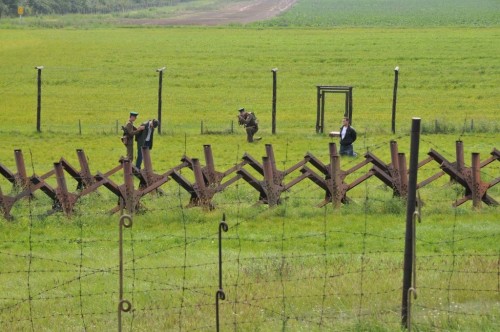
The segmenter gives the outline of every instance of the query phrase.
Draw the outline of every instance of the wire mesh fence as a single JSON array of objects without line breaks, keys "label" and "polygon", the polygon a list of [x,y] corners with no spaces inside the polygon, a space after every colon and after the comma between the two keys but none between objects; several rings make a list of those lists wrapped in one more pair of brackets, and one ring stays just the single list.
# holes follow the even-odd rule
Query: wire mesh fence
[{"label": "wire mesh fence", "polygon": [[[352,202],[340,209],[327,205],[316,207],[325,197],[325,191],[311,181],[302,181],[291,189],[282,193],[281,204],[272,209],[258,201],[254,188],[238,180],[213,198],[216,209],[211,212],[187,207],[192,196],[181,184],[170,181],[141,200],[142,205],[119,241],[119,215],[109,215],[109,208],[116,204],[117,196],[111,191],[101,189],[81,198],[70,219],[59,213],[47,219],[47,210],[53,203],[52,197],[35,192],[12,207],[17,223],[4,225],[0,243],[2,294],[0,301],[0,320],[4,326],[13,330],[37,330],[50,326],[63,326],[70,330],[94,330],[112,329],[119,325],[125,330],[216,330],[216,314],[221,330],[344,330],[368,326],[382,326],[386,329],[399,329],[401,324],[402,268],[404,242],[403,201],[393,198],[393,190],[373,176],[348,193]],[[412,324],[415,328],[445,330],[486,326],[493,329],[498,325],[500,311],[498,306],[500,259],[498,244],[500,236],[494,207],[490,213],[476,215],[451,206],[464,194],[460,184],[441,178],[420,190],[424,201],[422,224],[417,226],[416,259],[416,283],[418,294],[412,312]],[[218,261],[219,227],[222,211],[227,215],[228,231],[222,234],[222,262]],[[482,176],[492,178],[498,175],[498,166],[482,169]],[[370,171],[366,165],[348,175],[355,180]],[[225,297],[217,302],[219,267]],[[439,166],[430,164],[421,169],[422,175],[435,173]],[[341,168],[348,169],[359,163],[359,159],[346,159]],[[180,170],[188,181],[195,181],[192,169]],[[298,161],[283,160],[276,163],[286,169]],[[119,311],[119,302],[125,298],[131,306]],[[381,145],[370,149],[375,154],[388,147]],[[218,167],[228,169],[235,164],[221,162]],[[123,248],[123,261],[119,260],[119,242]],[[453,153],[443,153],[449,160],[454,160]],[[297,169],[289,175],[294,179],[300,173]],[[121,290],[118,280],[124,280]]]}]

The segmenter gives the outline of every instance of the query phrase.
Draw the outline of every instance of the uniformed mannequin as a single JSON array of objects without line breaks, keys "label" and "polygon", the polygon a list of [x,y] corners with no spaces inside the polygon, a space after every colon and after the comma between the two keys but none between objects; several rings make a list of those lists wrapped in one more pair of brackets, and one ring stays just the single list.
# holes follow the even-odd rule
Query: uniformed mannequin
[{"label": "uniformed mannequin", "polygon": [[[239,125],[243,125],[245,127],[247,134],[247,142],[254,142],[254,138],[255,133],[258,131],[258,121],[256,117],[252,112],[248,112],[243,108],[242,108],[237,111],[239,111],[238,120]],[[255,139],[256,140],[261,140],[261,136]]]},{"label": "uniformed mannequin", "polygon": [[143,131],[145,127],[141,125],[137,129],[133,124],[135,120],[136,120],[138,116],[138,112],[130,112],[129,120],[127,121],[126,125],[122,127],[126,141],[125,143],[127,150],[127,156],[130,162],[131,161],[133,160],[133,149],[134,137]]}]

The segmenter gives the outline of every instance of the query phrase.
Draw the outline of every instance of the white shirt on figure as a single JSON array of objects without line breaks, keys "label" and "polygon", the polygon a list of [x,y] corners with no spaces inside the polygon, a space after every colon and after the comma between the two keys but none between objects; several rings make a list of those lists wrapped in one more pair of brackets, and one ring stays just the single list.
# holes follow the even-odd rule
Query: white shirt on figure
[{"label": "white shirt on figure", "polygon": [[344,139],[347,129],[347,128],[345,125],[342,129],[341,134],[341,138]]}]

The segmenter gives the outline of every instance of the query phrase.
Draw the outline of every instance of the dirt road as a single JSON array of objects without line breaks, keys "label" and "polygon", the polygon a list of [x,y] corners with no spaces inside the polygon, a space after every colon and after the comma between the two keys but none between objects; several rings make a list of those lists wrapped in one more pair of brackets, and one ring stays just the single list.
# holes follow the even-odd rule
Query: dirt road
[{"label": "dirt road", "polygon": [[282,13],[292,7],[298,0],[249,0],[231,4],[214,10],[204,12],[198,11],[186,12],[174,17],[161,19],[130,19],[124,20],[121,22],[125,24],[146,25],[203,25],[207,26],[224,25],[232,23],[238,23],[242,24],[269,19]]}]

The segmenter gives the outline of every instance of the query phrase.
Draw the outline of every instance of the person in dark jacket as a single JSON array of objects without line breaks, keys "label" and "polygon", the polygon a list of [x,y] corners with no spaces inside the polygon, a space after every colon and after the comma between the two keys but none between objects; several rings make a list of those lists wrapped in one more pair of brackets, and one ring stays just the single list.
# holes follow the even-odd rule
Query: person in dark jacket
[{"label": "person in dark jacket", "polygon": [[151,150],[153,146],[153,140],[154,132],[155,128],[157,128],[159,124],[158,120],[154,119],[146,121],[141,124],[145,129],[139,133],[136,137],[137,145],[137,153],[136,166],[139,170],[141,168],[142,160],[143,160],[142,155],[142,147],[145,147]]},{"label": "person in dark jacket", "polygon": [[344,117],[342,121],[343,126],[340,129],[340,148],[339,155],[355,156],[357,155],[354,151],[353,144],[356,140],[357,134],[354,128],[350,126],[350,121],[348,117]]},{"label": "person in dark jacket", "polygon": [[[239,111],[238,120],[239,125],[243,125],[245,127],[247,135],[247,142],[254,142],[254,135],[258,130],[258,121],[254,113],[250,112],[248,112],[243,108],[241,108],[237,111]],[[259,140],[262,138],[258,136],[255,140]]]}]

